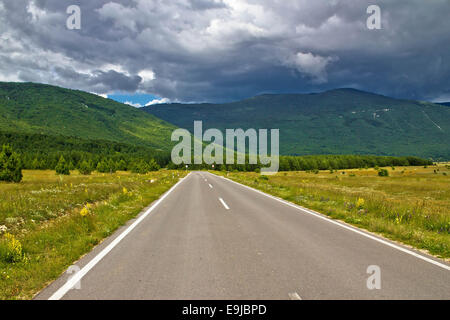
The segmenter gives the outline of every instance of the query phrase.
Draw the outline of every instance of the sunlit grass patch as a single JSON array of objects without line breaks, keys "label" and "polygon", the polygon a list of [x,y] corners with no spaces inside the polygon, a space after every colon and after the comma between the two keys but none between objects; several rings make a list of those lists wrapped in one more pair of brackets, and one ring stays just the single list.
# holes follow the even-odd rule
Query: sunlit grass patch
[{"label": "sunlit grass patch", "polygon": [[416,167],[383,168],[389,171],[389,176],[378,176],[378,171],[374,169],[359,169],[331,171],[321,171],[317,174],[304,172],[281,172],[266,179],[261,179],[257,173],[234,172],[225,173],[229,178],[293,202],[371,231],[380,233],[385,236],[428,251],[432,254],[446,258],[450,258],[450,167],[442,163],[436,166]]},{"label": "sunlit grass patch", "polygon": [[112,174],[102,174],[94,173],[90,176],[84,176],[72,171],[70,176],[62,177],[55,175],[54,171],[24,171],[24,180],[19,184],[0,183],[0,225],[7,229],[0,236],[0,299],[21,299],[30,298],[50,281],[56,278],[75,261],[129,220],[137,215],[142,209],[160,196],[186,174],[185,172],[162,170],[142,175],[123,172]]}]

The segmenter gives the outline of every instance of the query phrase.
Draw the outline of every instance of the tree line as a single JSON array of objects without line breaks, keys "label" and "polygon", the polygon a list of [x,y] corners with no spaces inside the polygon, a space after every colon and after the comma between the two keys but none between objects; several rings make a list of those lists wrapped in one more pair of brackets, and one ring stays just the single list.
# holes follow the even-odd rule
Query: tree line
[{"label": "tree line", "polygon": [[[328,170],[336,170],[362,168],[386,167],[401,166],[424,166],[434,164],[431,160],[424,159],[412,156],[402,157],[385,156],[363,155],[309,155],[305,156],[279,156],[279,171],[305,171]],[[229,171],[259,171],[265,166],[260,163],[254,164],[249,164],[247,155],[245,164],[215,164],[213,169],[212,165],[204,164],[189,164],[186,168],[186,164],[176,165],[169,163],[167,168],[174,169],[185,169],[194,170],[211,169]]]},{"label": "tree line", "polygon": [[58,136],[51,136],[39,134],[10,133],[0,132],[0,145],[9,145],[17,153],[20,158],[23,169],[46,169],[55,170],[62,156],[71,170],[79,168],[83,162],[87,163],[92,170],[96,170],[99,163],[101,171],[112,170],[130,170],[140,166],[143,162],[148,163],[154,161],[160,166],[166,166],[170,160],[170,152],[154,149],[148,147],[131,145],[112,141],[98,140],[89,140],[72,137]]},{"label": "tree line", "polygon": [[[0,133],[0,146],[4,145],[0,154],[0,180],[4,181],[19,182],[22,178],[22,169],[41,169],[54,170],[59,174],[70,174],[70,170],[78,170],[83,174],[89,174],[93,171],[105,173],[113,173],[117,171],[130,171],[136,173],[145,173],[165,167],[169,169],[186,169],[193,170],[212,169],[226,171],[254,171],[258,172],[265,166],[260,163],[250,165],[247,154],[245,164],[217,164],[213,166],[205,163],[185,166],[185,164],[176,165],[171,162],[169,152],[155,149],[110,141],[92,140],[59,136],[51,136],[36,134],[12,133]],[[419,166],[432,165],[433,161],[416,157],[402,157],[363,155],[310,155],[306,156],[279,156],[279,171],[305,171],[334,170],[396,166]]]}]

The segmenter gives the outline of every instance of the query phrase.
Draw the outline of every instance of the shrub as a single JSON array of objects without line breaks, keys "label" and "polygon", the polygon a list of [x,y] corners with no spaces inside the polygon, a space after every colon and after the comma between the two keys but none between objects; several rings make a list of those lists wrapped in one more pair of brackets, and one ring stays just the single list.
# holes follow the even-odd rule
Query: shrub
[{"label": "shrub", "polygon": [[111,163],[104,160],[101,160],[97,165],[96,170],[101,173],[110,173],[115,172],[115,165],[114,168],[111,168]]},{"label": "shrub", "polygon": [[82,161],[79,167],[79,170],[80,174],[86,175],[90,175],[92,170],[89,164],[85,159],[84,161]]},{"label": "shrub", "polygon": [[111,173],[115,173],[117,169],[116,170],[116,165],[114,161],[111,158],[107,163],[108,168],[108,172]]},{"label": "shrub", "polygon": [[153,159],[151,159],[148,165],[149,169],[149,171],[157,171],[161,168],[160,167],[157,162]]},{"label": "shrub", "polygon": [[4,145],[0,154],[0,181],[15,182],[17,183],[21,181],[23,176],[22,173],[22,167],[21,162],[17,154],[15,154],[10,146]]},{"label": "shrub", "polygon": [[126,162],[123,160],[121,160],[117,163],[116,168],[116,169],[122,171],[126,171],[128,169],[127,166]]},{"label": "shrub", "polygon": [[145,174],[149,172],[150,170],[149,164],[142,160],[138,161],[133,164],[131,169],[133,173]]},{"label": "shrub", "polygon": [[63,156],[61,156],[59,160],[57,166],[56,164],[55,170],[57,174],[66,175],[70,175],[69,165],[68,165]]},{"label": "shrub", "polygon": [[389,173],[387,169],[380,169],[378,172],[378,176],[384,177],[388,177],[389,175]]}]

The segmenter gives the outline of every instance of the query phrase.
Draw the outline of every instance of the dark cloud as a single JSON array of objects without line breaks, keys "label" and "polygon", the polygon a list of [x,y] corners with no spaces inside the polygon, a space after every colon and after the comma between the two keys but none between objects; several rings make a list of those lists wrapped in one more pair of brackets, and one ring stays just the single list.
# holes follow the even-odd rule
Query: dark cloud
[{"label": "dark cloud", "polygon": [[[0,81],[32,81],[49,83],[98,93],[125,92],[145,92],[180,101],[226,101],[239,99],[265,92],[308,92],[340,87],[354,87],[393,96],[416,99],[450,99],[450,2],[446,0],[355,1],[351,0],[320,1],[236,0],[126,0],[98,0],[84,1],[62,0],[0,0]],[[369,4],[378,4],[382,11],[382,30],[368,30],[366,26],[366,10]],[[66,25],[66,8],[73,4],[81,5],[82,30],[67,30]]]}]

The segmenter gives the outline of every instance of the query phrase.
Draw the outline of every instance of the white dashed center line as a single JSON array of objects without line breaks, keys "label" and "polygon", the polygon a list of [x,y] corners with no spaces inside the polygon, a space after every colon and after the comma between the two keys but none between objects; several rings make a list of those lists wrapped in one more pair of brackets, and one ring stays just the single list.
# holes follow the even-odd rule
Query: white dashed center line
[{"label": "white dashed center line", "polygon": [[295,292],[293,293],[289,293],[288,295],[290,299],[291,300],[302,300],[302,298],[298,295],[299,294]]},{"label": "white dashed center line", "polygon": [[220,201],[227,211],[228,210],[230,209],[227,205],[222,198],[219,198]]}]

